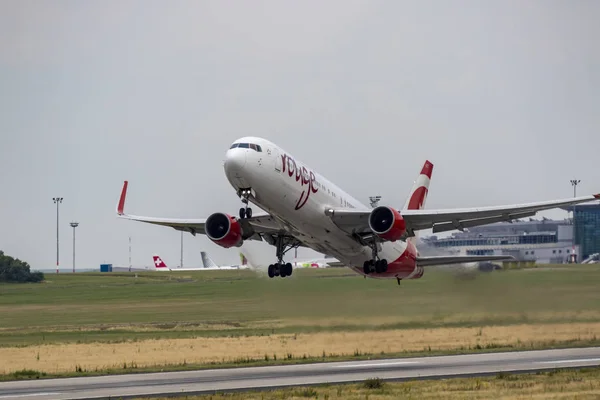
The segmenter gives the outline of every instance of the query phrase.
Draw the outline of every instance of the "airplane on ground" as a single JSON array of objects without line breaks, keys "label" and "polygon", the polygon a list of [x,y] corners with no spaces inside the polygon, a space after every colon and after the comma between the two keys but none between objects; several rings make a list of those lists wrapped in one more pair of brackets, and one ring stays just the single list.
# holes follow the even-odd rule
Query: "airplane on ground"
[{"label": "airplane on ground", "polygon": [[192,268],[180,268],[182,267],[174,268],[168,267],[166,264],[159,255],[155,254],[154,256],[153,254],[153,259],[156,271],[194,271],[204,270],[206,268],[200,268],[196,267]]},{"label": "airplane on ground", "polygon": [[[294,257],[290,262],[294,269],[303,268],[319,268],[340,267],[344,267],[345,265],[336,259],[331,257],[326,256],[323,258],[311,258],[301,259]],[[263,266],[254,262],[247,258],[248,265],[253,269],[257,269]]]},{"label": "airplane on ground", "polygon": [[[254,263],[247,257],[245,253],[241,252],[240,253],[241,264],[237,265],[223,266],[218,266],[210,257],[207,252],[201,250],[201,256],[205,269],[259,269],[261,265]],[[340,262],[332,258],[314,259],[306,259],[304,260],[296,258],[290,261],[294,268],[326,268],[330,266],[343,266]]]},{"label": "airplane on ground", "polygon": [[[293,273],[292,263],[284,262],[284,256],[290,249],[304,246],[324,254],[332,255],[358,273],[369,277],[396,279],[399,285],[402,279],[416,279],[422,277],[425,268],[435,265],[515,259],[510,256],[421,256],[415,244],[419,231],[432,228],[433,233],[456,230],[503,221],[508,221],[535,215],[538,211],[566,206],[600,199],[600,194],[557,200],[512,205],[454,209],[424,209],[434,164],[426,160],[402,209],[386,205],[369,208],[280,147],[269,141],[258,137],[245,137],[235,141],[226,152],[224,164],[225,175],[243,203],[238,217],[219,211],[204,219],[179,219],[138,216],[125,214],[124,210],[128,181],[124,182],[116,213],[121,218],[165,226],[195,234],[206,234],[211,241],[224,248],[238,247],[248,240],[264,241],[276,248],[276,262],[268,266],[268,275],[286,277]],[[254,215],[248,203],[254,204],[266,212]]]},{"label": "airplane on ground", "polygon": [[203,267],[187,268],[174,268],[168,267],[159,255],[154,255],[153,258],[155,266],[155,271],[196,271],[219,270],[230,270],[245,269],[249,268],[249,267],[244,256],[240,253],[242,260],[242,264],[234,266],[217,266],[206,254],[207,260],[206,262],[204,258],[206,252],[201,252],[203,263]]},{"label": "airplane on ground", "polygon": [[296,257],[289,262],[293,264],[294,268],[320,268],[339,267],[343,267],[346,265],[335,258],[327,256],[321,258],[299,259]]},{"label": "airplane on ground", "polygon": [[[326,259],[319,259],[303,260],[299,260],[293,259],[295,260],[290,261],[294,268],[328,268],[332,266],[328,262],[327,264]],[[343,263],[338,263],[341,264]]]},{"label": "airplane on ground", "polygon": [[240,251],[240,257],[241,263],[237,265],[221,266],[217,265],[210,257],[207,252],[201,250],[201,256],[204,268],[204,270],[228,270],[247,269],[253,267],[249,263],[245,255]]}]

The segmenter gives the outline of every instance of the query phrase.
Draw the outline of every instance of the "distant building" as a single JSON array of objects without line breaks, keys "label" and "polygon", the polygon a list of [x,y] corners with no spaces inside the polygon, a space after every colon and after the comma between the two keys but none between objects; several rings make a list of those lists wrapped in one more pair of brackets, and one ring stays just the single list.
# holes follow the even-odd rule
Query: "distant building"
[{"label": "distant building", "polygon": [[[519,261],[535,261],[541,263],[568,263],[573,249],[573,226],[570,219],[560,220],[550,220],[545,218],[541,220],[532,219],[519,221],[498,223],[471,228],[462,232],[453,233],[450,237],[442,238],[433,235],[422,240],[429,246],[444,253],[470,255],[511,255]],[[575,254],[579,254],[577,246]]]},{"label": "distant building", "polygon": [[563,209],[574,213],[575,238],[575,242],[578,246],[580,250],[579,255],[579,260],[584,260],[592,255],[600,252],[600,202],[596,203],[590,203],[573,206],[565,207]]}]

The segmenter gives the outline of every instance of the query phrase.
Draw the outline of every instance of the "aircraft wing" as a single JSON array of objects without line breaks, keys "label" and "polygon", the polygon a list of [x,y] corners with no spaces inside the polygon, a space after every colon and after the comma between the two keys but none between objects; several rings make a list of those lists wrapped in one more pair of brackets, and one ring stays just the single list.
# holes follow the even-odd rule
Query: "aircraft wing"
[{"label": "aircraft wing", "polygon": [[[128,185],[128,181],[125,181],[122,190],[119,202],[117,206],[117,213],[120,218],[164,226],[171,227],[177,230],[189,232],[194,235],[199,234],[206,234],[205,229],[206,218],[198,219],[189,219],[163,218],[140,216],[125,214],[124,209]],[[273,234],[281,231],[281,229],[276,221],[268,214],[263,214],[244,219],[238,220],[246,232],[251,232],[250,237],[244,237],[244,240],[262,240],[261,234]]]},{"label": "aircraft wing", "polygon": [[[419,230],[432,229],[434,233],[455,230],[462,230],[466,228],[504,221],[510,221],[521,218],[533,216],[539,211],[587,202],[600,199],[600,194],[558,200],[511,205],[473,208],[428,210],[429,209],[411,210],[398,210],[406,223],[407,237],[415,236],[414,232]],[[326,213],[338,227],[351,234],[371,234],[368,222],[371,210],[341,209],[327,209]]]},{"label": "aircraft wing", "polygon": [[421,257],[417,257],[416,262],[417,266],[425,267],[428,266],[442,265],[464,263],[478,262],[489,261],[506,261],[510,260],[514,262],[515,258],[511,256],[497,255],[484,255],[480,256],[439,256]]}]

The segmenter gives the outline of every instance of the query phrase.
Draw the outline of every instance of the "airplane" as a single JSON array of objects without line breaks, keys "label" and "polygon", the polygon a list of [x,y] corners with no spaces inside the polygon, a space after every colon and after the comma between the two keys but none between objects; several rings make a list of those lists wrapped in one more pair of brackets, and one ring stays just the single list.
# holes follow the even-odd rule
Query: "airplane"
[{"label": "airplane", "polygon": [[[206,269],[256,269],[260,267],[260,265],[251,262],[249,258],[242,252],[240,252],[241,265],[222,266],[218,266],[210,257],[207,252],[201,251],[202,262]],[[330,266],[339,266],[340,263],[336,260],[331,258],[317,259],[309,259],[303,260],[295,258],[291,262],[294,268],[326,268]]]},{"label": "airplane", "polygon": [[[324,254],[332,255],[354,271],[366,277],[401,280],[422,278],[425,268],[435,265],[488,261],[513,260],[511,256],[488,255],[478,256],[421,256],[415,244],[420,230],[432,229],[434,233],[456,230],[532,216],[541,211],[600,199],[600,194],[557,200],[512,205],[430,210],[424,209],[434,164],[426,160],[402,209],[387,205],[369,208],[279,146],[265,139],[257,137],[244,137],[235,141],[226,152],[223,166],[225,176],[243,203],[238,217],[222,212],[216,212],[204,219],[180,219],[139,216],[126,214],[124,210],[128,181],[124,181],[116,212],[119,218],[166,226],[195,235],[204,234],[214,243],[224,248],[238,247],[248,240],[264,241],[275,247],[276,262],[268,266],[268,274],[270,278],[292,276],[292,264],[284,261],[284,255],[292,248],[307,247]],[[249,203],[256,205],[265,211],[254,216]]]},{"label": "airplane", "polygon": [[[303,268],[319,268],[340,267],[344,267],[345,265],[334,258],[326,256],[323,258],[311,258],[301,259],[294,257],[290,262],[294,269]],[[255,269],[262,267],[258,264],[253,262],[246,256],[241,254],[242,257],[246,257],[246,259],[250,268]]]},{"label": "airplane", "polygon": [[331,266],[331,265],[326,262],[325,259],[313,259],[309,260],[292,260],[291,263],[293,264],[294,268],[327,268]]},{"label": "airplane", "polygon": [[324,258],[299,259],[296,257],[290,261],[293,264],[294,268],[319,268],[340,267],[344,267],[345,265],[337,259],[327,256],[322,257]]},{"label": "airplane", "polygon": [[167,266],[166,264],[159,255],[155,254],[154,256],[153,254],[153,259],[156,271],[193,271],[205,270],[205,268],[180,268],[182,267],[176,268],[172,268]]},{"label": "airplane", "polygon": [[247,269],[253,266],[249,264],[248,260],[244,254],[240,252],[240,256],[241,262],[239,265],[219,266],[210,258],[207,252],[201,250],[201,256],[204,268],[204,270],[228,270]]},{"label": "airplane", "polygon": [[237,266],[224,266],[222,267],[218,266],[208,258],[210,265],[207,265],[203,257],[203,267],[187,268],[174,268],[168,267],[159,255],[154,255],[153,258],[155,266],[155,271],[167,271],[165,270],[174,271],[196,271],[219,270],[231,270],[244,269],[249,267],[243,261],[241,265]]}]

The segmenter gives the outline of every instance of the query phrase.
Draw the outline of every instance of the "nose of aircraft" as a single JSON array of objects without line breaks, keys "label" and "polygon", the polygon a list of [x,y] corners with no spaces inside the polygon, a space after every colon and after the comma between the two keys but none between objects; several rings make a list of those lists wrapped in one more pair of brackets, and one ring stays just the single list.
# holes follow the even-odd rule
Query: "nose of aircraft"
[{"label": "nose of aircraft", "polygon": [[225,172],[228,176],[232,176],[239,175],[245,167],[246,161],[246,150],[239,148],[234,148],[227,151],[225,160],[224,165]]}]

